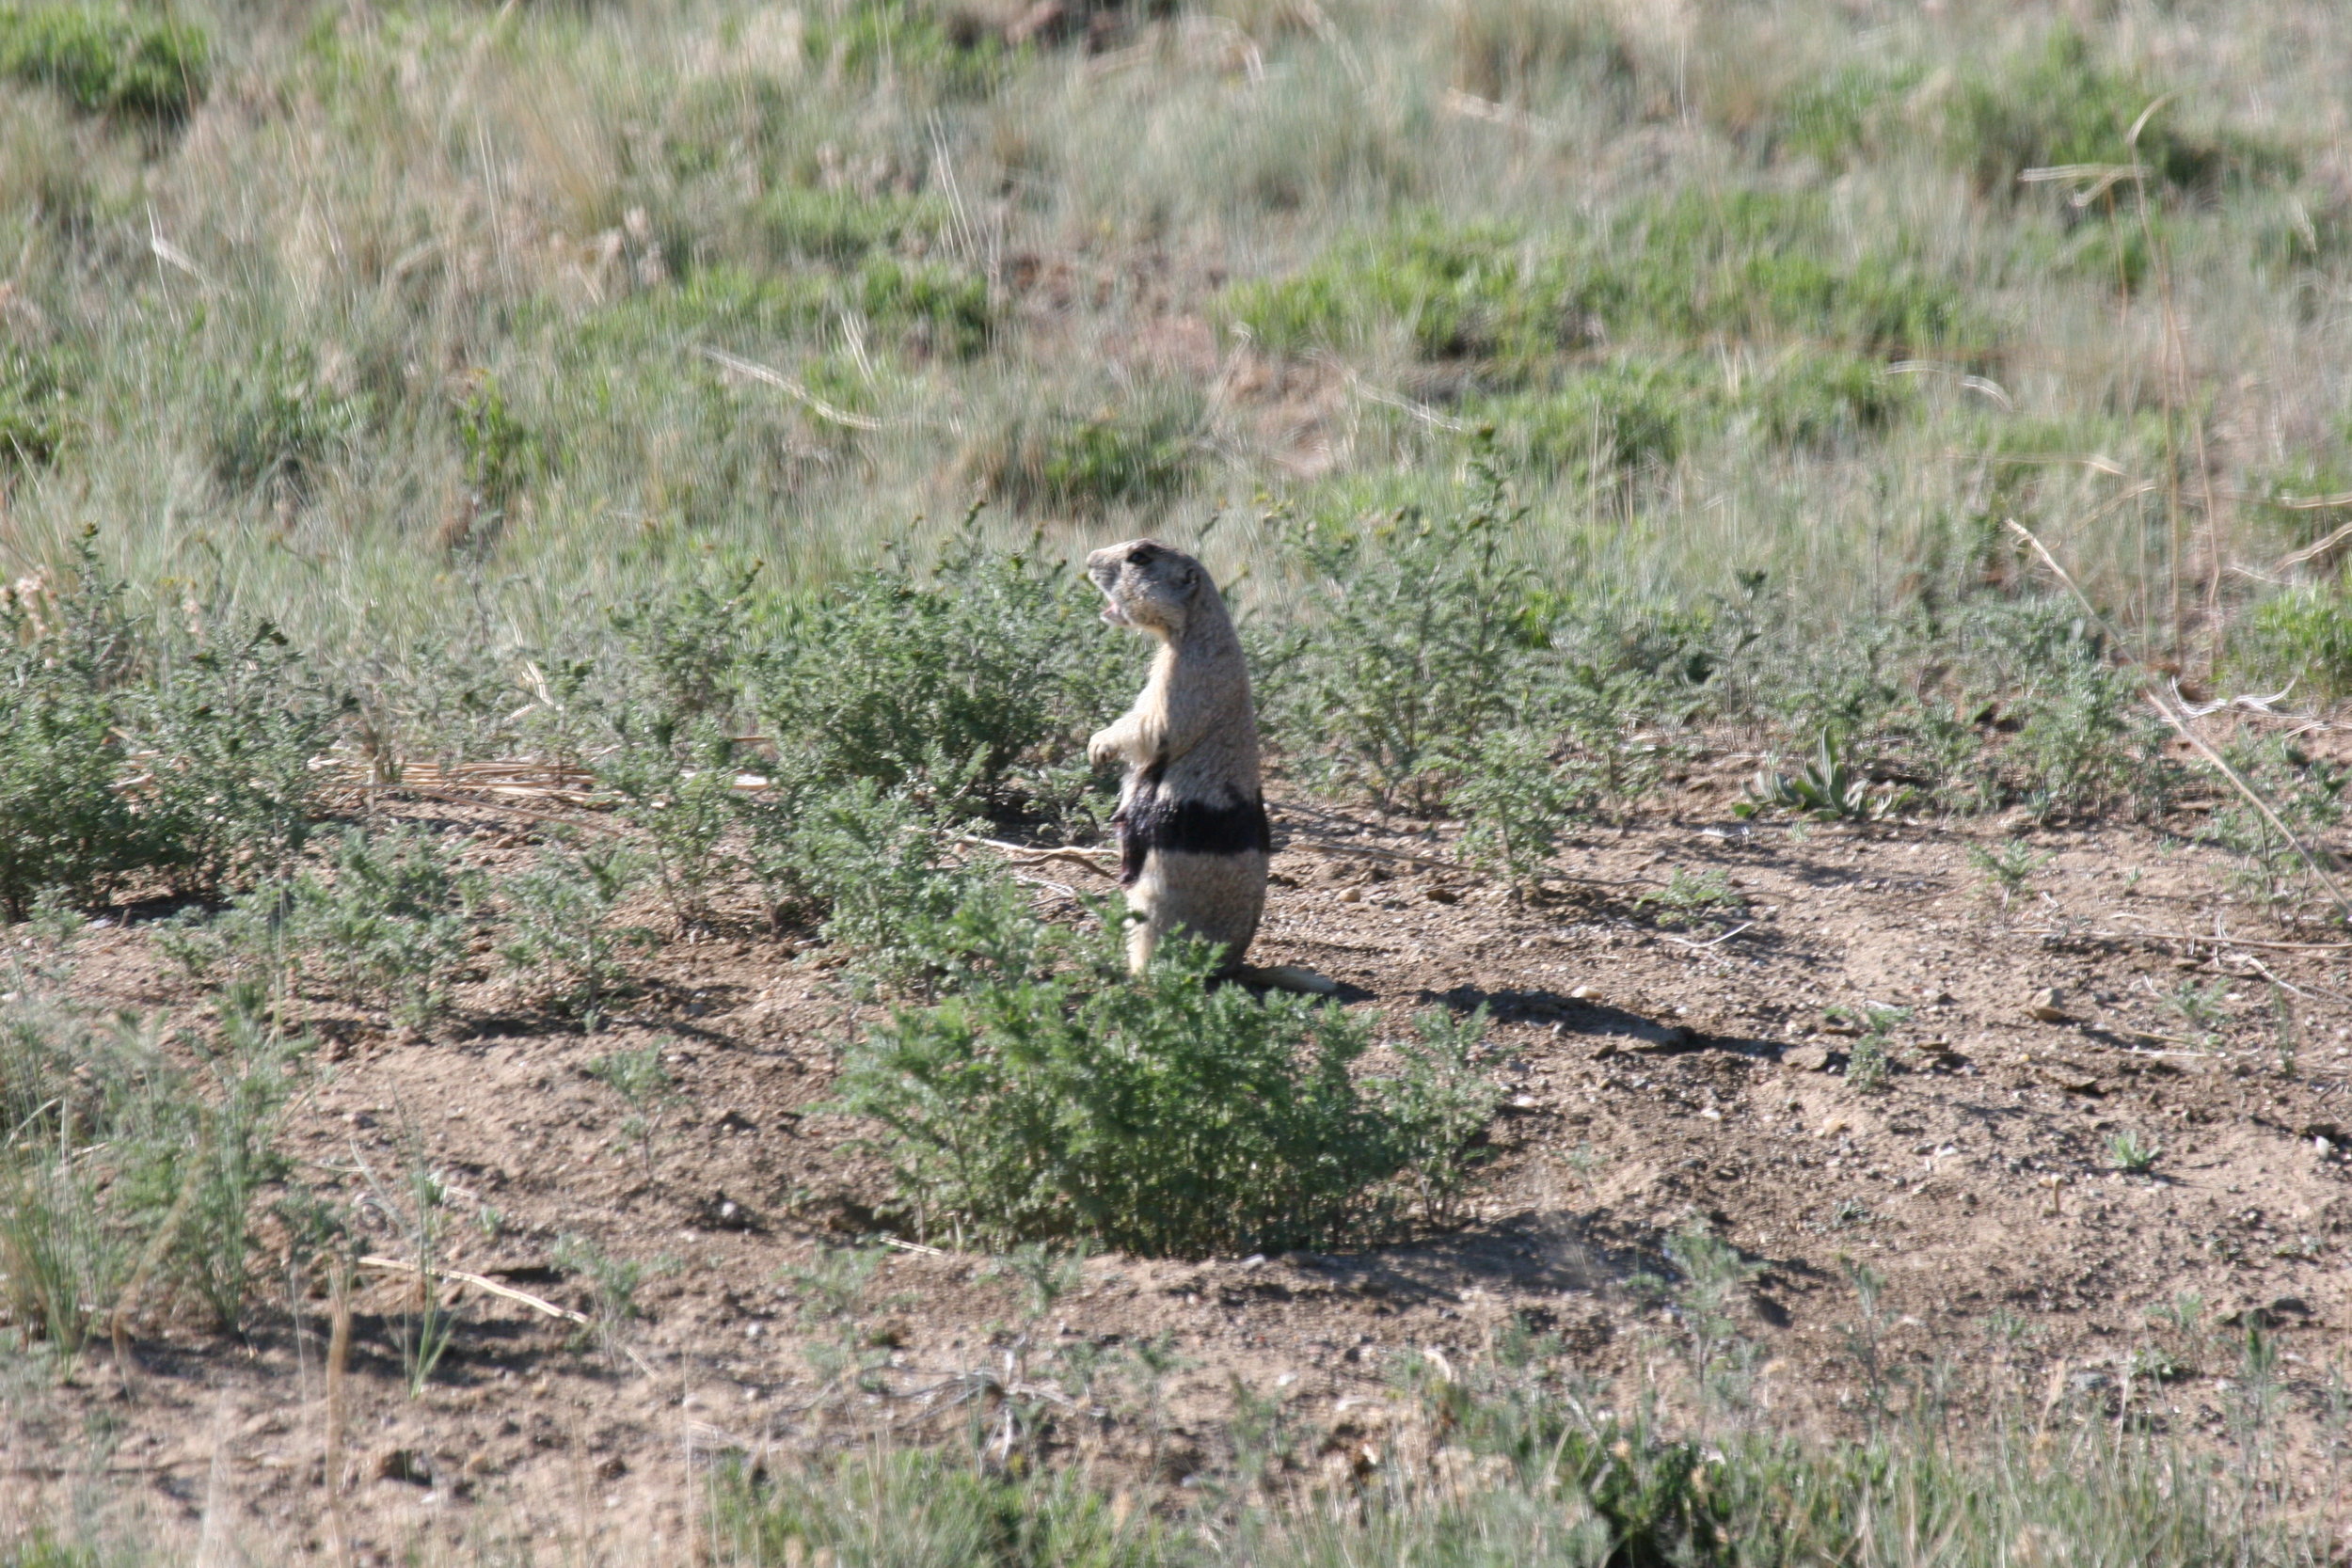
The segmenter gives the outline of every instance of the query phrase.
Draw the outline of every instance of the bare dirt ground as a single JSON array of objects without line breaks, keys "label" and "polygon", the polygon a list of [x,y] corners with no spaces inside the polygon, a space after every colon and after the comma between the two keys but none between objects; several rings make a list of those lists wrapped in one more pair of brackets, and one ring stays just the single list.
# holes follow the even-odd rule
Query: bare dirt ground
[{"label": "bare dirt ground", "polygon": [[[2310,1493],[2330,1484],[2312,1410],[2352,1328],[2352,942],[2279,925],[2230,890],[2227,858],[2138,828],[1742,825],[1726,809],[1754,759],[1718,753],[1663,814],[1585,834],[1559,862],[1581,884],[1524,908],[1434,859],[1444,840],[1293,802],[1258,962],[1311,965],[1400,1027],[1421,1006],[1486,1007],[1508,1094],[1467,1223],[1455,1232],[1342,1255],[1159,1261],[1101,1256],[1039,1317],[1025,1286],[988,1258],[893,1246],[864,1283],[827,1294],[808,1271],[869,1229],[886,1187],[850,1126],[817,1114],[840,1044],[870,1015],[840,988],[831,954],[799,937],[759,933],[667,946],[644,964],[645,990],[598,1036],[526,1016],[486,977],[435,1038],[403,1038],[321,1004],[316,1080],[295,1109],[293,1146],[304,1177],[381,1225],[372,1254],[403,1246],[380,1202],[418,1148],[453,1194],[448,1264],[575,1310],[597,1306],[587,1277],[557,1265],[564,1236],[642,1265],[637,1318],[603,1336],[502,1296],[461,1291],[455,1341],[422,1398],[407,1396],[393,1338],[411,1278],[373,1268],[358,1287],[342,1464],[346,1533],[360,1562],[453,1538],[559,1542],[580,1560],[676,1560],[694,1532],[692,1471],[720,1454],[786,1455],[887,1429],[910,1440],[1001,1419],[1007,1385],[1048,1423],[1045,1442],[1171,1484],[1217,1463],[1237,1400],[1280,1427],[1298,1473],[1371,1466],[1412,1441],[1398,1366],[1459,1370],[1516,1315],[1564,1341],[1565,1360],[1619,1400],[1647,1388],[1688,1410],[1683,1328],[1652,1289],[1664,1237],[1702,1223],[1760,1265],[1739,1326],[1755,1345],[1751,1420],[1821,1434],[1857,1432],[1867,1402],[1851,1265],[1883,1275],[1883,1392],[1900,1406],[1939,1364],[1964,1421],[2001,1408],[2060,1423],[2137,1412],[2158,1430],[2221,1446],[2245,1324],[2267,1325],[2279,1353],[2278,1432]],[[103,1489],[297,1555],[325,1544],[327,1302],[288,1286],[244,1342],[148,1325],[128,1388],[102,1342],[66,1385],[23,1370],[4,1392],[11,1510]],[[196,1005],[135,926],[86,936],[75,988],[93,1005],[180,1013]],[[657,1041],[680,1092],[646,1141],[621,1133],[627,1108],[585,1064]],[[514,862],[532,825],[463,806],[414,805],[486,866]],[[2053,858],[2005,909],[1966,851],[2010,835]],[[1643,903],[1682,873],[1722,873],[1737,906],[1677,926]],[[1902,1008],[1883,1088],[1846,1080],[1858,1011]],[[1152,1399],[1134,1377],[1083,1375],[1155,1343],[1178,1358]],[[2148,1175],[2116,1171],[2112,1140],[2127,1132],[2162,1148]],[[867,1364],[866,1387],[827,1379],[827,1343]],[[2186,1292],[2205,1303],[2196,1326],[2152,1317]]]}]

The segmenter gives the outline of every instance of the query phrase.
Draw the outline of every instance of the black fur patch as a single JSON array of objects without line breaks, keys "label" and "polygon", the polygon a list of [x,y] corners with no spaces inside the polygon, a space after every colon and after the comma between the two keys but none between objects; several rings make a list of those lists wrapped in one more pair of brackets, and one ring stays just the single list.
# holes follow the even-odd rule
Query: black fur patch
[{"label": "black fur patch", "polygon": [[1199,799],[1172,800],[1162,794],[1158,766],[1137,777],[1133,791],[1113,821],[1121,853],[1120,885],[1132,885],[1142,875],[1149,853],[1154,849],[1218,854],[1272,851],[1271,825],[1261,795],[1244,796],[1230,784],[1226,789],[1227,802],[1220,804]]}]

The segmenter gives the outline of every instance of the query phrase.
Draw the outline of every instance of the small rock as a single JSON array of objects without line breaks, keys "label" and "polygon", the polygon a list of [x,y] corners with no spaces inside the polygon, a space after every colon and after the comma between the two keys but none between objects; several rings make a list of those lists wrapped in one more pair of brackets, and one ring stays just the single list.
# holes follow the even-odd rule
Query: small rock
[{"label": "small rock", "polygon": [[1566,994],[1569,1000],[1587,1002],[1597,1000],[1599,993],[1596,988],[1588,984],[1581,984],[1570,989]]},{"label": "small rock", "polygon": [[1362,888],[1352,885],[1343,889],[1339,895],[1339,901],[1351,904],[1359,903],[1363,897]]},{"label": "small rock", "polygon": [[2045,988],[2036,993],[2027,1006],[2028,1015],[2041,1022],[2056,1023],[2072,1022],[2072,1017],[2062,1005],[2062,993],[2056,988]]},{"label": "small rock", "polygon": [[1425,896],[1431,901],[1443,905],[1453,905],[1458,903],[1461,895],[1458,890],[1449,886],[1434,885],[1427,889]]},{"label": "small rock", "polygon": [[1783,1052],[1781,1059],[1784,1064],[1804,1071],[1826,1071],[1830,1066],[1832,1053],[1826,1047],[1817,1045],[1801,1045]]}]

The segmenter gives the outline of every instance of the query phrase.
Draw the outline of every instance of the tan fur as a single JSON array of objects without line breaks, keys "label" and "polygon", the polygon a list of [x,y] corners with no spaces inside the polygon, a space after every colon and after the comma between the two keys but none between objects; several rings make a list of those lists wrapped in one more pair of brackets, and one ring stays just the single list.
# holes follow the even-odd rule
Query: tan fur
[{"label": "tan fur", "polygon": [[[1216,587],[1199,562],[1152,540],[1135,540],[1098,550],[1088,557],[1087,572],[1109,600],[1104,619],[1148,633],[1160,642],[1146,685],[1128,713],[1089,738],[1089,756],[1098,766],[1123,761],[1127,768],[1121,801],[1133,803],[1140,777],[1156,767],[1162,798],[1216,803],[1237,796],[1257,801],[1263,790],[1256,721],[1240,641]],[[1227,964],[1238,966],[1257,929],[1263,909],[1268,856],[1255,847],[1238,853],[1200,853],[1152,848],[1128,892],[1130,967],[1141,973],[1162,937],[1179,928],[1226,947]]]}]

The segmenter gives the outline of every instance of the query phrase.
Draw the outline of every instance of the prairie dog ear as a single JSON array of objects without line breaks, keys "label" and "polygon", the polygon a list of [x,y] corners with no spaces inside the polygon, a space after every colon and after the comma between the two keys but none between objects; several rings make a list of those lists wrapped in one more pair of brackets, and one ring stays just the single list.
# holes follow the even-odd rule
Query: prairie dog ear
[{"label": "prairie dog ear", "polygon": [[1175,574],[1175,585],[1188,596],[1197,594],[1204,578],[1203,570],[1197,562],[1185,560]]}]

